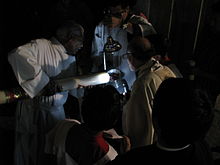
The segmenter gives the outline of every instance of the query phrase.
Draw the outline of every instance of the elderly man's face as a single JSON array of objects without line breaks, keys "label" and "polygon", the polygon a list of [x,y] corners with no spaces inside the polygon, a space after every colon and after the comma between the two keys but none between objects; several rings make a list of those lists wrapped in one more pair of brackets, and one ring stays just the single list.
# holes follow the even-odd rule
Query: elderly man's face
[{"label": "elderly man's face", "polygon": [[68,54],[73,55],[75,55],[83,46],[83,38],[84,40],[83,33],[84,33],[82,30],[81,34],[75,36],[71,39],[65,44],[65,47],[68,53]]}]

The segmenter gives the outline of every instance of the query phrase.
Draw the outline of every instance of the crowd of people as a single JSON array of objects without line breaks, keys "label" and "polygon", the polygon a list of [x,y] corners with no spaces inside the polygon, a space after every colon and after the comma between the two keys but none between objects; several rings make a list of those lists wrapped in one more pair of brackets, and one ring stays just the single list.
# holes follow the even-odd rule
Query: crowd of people
[{"label": "crowd of people", "polygon": [[156,93],[153,101],[152,116],[152,121],[156,135],[156,139],[155,143],[136,148],[129,151],[122,155],[117,156],[113,161],[107,164],[119,164],[136,163],[138,159],[143,165],[150,162],[157,163],[168,163],[172,165],[177,164],[183,165],[188,164],[202,165],[203,164],[213,164],[212,154],[209,147],[204,139],[212,123],[213,115],[212,104],[204,91],[196,88],[192,80],[181,78],[168,78],[162,82]]},{"label": "crowd of people", "polygon": [[[119,164],[143,162],[161,162],[172,164],[191,164],[210,165],[214,164],[211,149],[205,138],[214,118],[213,107],[207,95],[204,90],[198,89],[194,81],[183,77],[177,68],[170,67],[164,60],[164,55],[160,54],[161,42],[154,40],[158,35],[154,27],[143,14],[133,13],[130,1],[122,0],[112,0],[105,4],[103,9],[104,13],[103,18],[94,29],[91,45],[91,60],[92,64],[88,66],[89,73],[106,72],[110,75],[109,83],[92,86],[77,86],[68,90],[63,90],[56,80],[67,78],[79,75],[78,64],[78,54],[84,45],[88,32],[86,27],[71,19],[61,21],[51,39],[35,39],[12,50],[7,57],[19,85],[28,97],[17,102],[16,119],[14,161],[14,165],[43,165],[49,164],[66,165]],[[122,82],[122,86],[127,86],[122,92],[117,83]],[[67,114],[67,110],[77,112],[73,115]],[[70,97],[73,97],[77,104],[71,102]]]}]

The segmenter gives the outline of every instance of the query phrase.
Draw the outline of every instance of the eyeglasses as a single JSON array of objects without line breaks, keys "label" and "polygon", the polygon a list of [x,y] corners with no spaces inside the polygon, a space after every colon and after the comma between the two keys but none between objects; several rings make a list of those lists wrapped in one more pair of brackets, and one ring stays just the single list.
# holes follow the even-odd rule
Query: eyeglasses
[{"label": "eyeglasses", "polygon": [[132,56],[133,53],[132,52],[128,52],[122,55],[123,60],[124,59],[127,59]]}]

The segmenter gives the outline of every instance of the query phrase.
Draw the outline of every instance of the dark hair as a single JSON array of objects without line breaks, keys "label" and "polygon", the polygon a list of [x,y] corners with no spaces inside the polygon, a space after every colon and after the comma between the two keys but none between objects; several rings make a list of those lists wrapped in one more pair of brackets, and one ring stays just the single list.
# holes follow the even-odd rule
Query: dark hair
[{"label": "dark hair", "polygon": [[156,55],[156,53],[154,47],[153,47],[148,39],[140,36],[137,36],[135,37],[130,41],[128,45],[128,49],[132,54],[132,56],[139,60],[144,61],[145,61],[149,60],[152,56]]},{"label": "dark hair", "polygon": [[56,38],[59,39],[57,40],[63,44],[67,42],[71,39],[75,37],[81,37],[83,38],[84,29],[83,28],[80,24],[77,23],[73,20],[65,20],[57,26],[56,34]]},{"label": "dark hair", "polygon": [[213,118],[213,114],[212,105],[205,91],[195,88],[193,81],[187,79],[181,78],[170,78],[162,82],[155,95],[153,105],[152,115],[155,128],[156,131],[160,137],[165,140],[166,143],[172,146],[183,146],[191,143],[204,137],[211,125]]},{"label": "dark hair", "polygon": [[121,105],[120,104],[120,95],[116,89],[112,86],[108,85],[109,86],[101,87],[97,86],[92,88],[88,90],[83,99],[81,112],[82,110],[82,116],[83,120],[88,126],[94,130],[99,131],[106,130],[112,128],[118,119],[120,112]]}]

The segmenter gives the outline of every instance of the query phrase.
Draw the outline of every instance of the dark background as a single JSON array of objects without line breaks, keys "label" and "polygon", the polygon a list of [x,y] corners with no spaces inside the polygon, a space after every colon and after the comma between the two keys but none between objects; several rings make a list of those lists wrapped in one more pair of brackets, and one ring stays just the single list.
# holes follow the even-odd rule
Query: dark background
[{"label": "dark background", "polygon": [[[219,0],[137,0],[133,9],[142,11],[153,25],[159,34],[166,36],[169,40],[169,44],[168,55],[179,68],[183,75],[186,76],[192,71],[197,75],[195,80],[201,88],[208,90],[212,100],[214,103],[216,95],[220,93],[220,44],[219,33],[216,29],[217,25],[216,20],[220,18],[220,9]],[[47,38],[51,37],[53,31],[60,20],[68,18],[73,18],[85,28],[86,35],[85,48],[80,53],[79,63],[82,73],[88,72],[90,64],[90,46],[95,25],[101,20],[102,16],[103,7],[107,0],[100,1],[94,0],[11,0],[0,2],[0,73],[1,77],[0,86],[0,90],[10,89],[18,85],[7,60],[7,55],[10,50],[33,39],[44,37]],[[0,105],[0,151],[1,149],[0,163],[5,165],[12,164],[13,159],[14,121],[15,103]],[[197,64],[193,70],[189,66],[189,60],[194,60]]]}]

